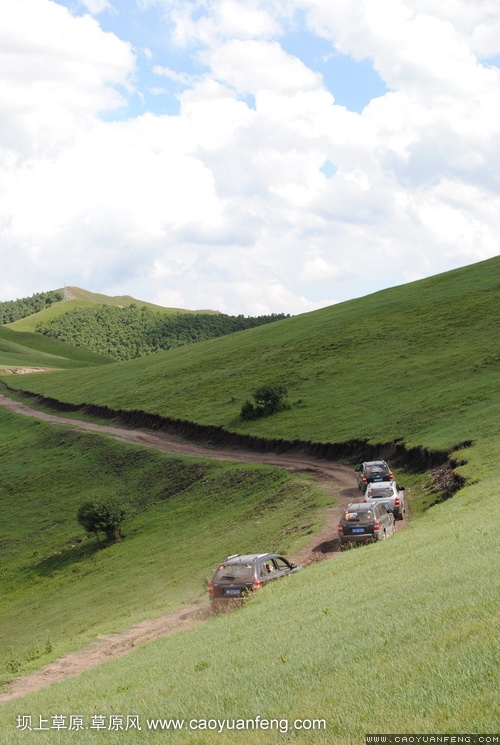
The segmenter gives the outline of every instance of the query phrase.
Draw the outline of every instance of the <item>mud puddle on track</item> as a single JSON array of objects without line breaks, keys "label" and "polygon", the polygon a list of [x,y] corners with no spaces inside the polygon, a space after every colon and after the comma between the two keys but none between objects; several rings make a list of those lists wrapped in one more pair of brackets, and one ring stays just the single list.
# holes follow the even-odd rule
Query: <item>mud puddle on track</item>
[{"label": "mud puddle on track", "polygon": [[[121,441],[154,448],[164,453],[230,461],[260,463],[284,468],[293,473],[308,472],[315,478],[319,486],[332,496],[336,503],[327,509],[322,529],[312,537],[308,545],[290,558],[298,564],[304,566],[331,558],[340,553],[337,535],[337,524],[341,513],[347,503],[359,499],[359,493],[352,468],[343,465],[300,454],[261,453],[239,449],[207,448],[163,432],[151,432],[111,426],[49,414],[35,409],[0,394],[0,406],[15,413],[83,431],[99,433]],[[148,642],[201,624],[211,616],[210,610],[205,597],[198,604],[157,618],[145,620],[127,631],[99,638],[95,643],[79,651],[69,654],[33,673],[14,680],[11,684],[8,692],[0,694],[0,704],[47,687],[53,683],[77,675],[110,659],[119,657]],[[397,529],[402,528],[402,522],[397,522]]]}]

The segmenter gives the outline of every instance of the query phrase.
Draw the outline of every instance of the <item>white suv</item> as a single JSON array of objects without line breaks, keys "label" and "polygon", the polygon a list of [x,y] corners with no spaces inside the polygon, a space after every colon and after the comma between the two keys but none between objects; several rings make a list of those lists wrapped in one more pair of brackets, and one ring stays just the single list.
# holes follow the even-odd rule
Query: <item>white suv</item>
[{"label": "white suv", "polygon": [[376,502],[380,503],[389,511],[393,512],[395,518],[402,520],[406,509],[404,487],[400,487],[394,480],[388,481],[375,482],[367,484],[363,502]]}]

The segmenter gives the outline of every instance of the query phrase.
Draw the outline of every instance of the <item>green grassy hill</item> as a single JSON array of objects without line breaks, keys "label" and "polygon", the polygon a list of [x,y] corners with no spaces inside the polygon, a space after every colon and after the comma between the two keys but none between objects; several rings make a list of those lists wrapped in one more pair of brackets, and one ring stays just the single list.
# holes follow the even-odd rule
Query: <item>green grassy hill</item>
[{"label": "green grassy hill", "polygon": [[[137,300],[130,296],[109,296],[92,292],[76,287],[66,287],[67,300],[53,303],[50,307],[9,324],[0,325],[0,371],[16,368],[36,368],[63,369],[99,365],[111,362],[110,358],[33,332],[39,323],[49,321],[77,308],[85,308],[100,305],[123,307],[133,304],[144,306],[157,313],[192,313],[196,312],[163,307]],[[54,291],[64,294],[64,289]],[[201,311],[205,313],[211,313],[214,311]]]},{"label": "green grassy hill", "polygon": [[[72,403],[95,403],[118,409],[146,411],[267,437],[332,442],[364,437],[373,443],[400,440],[407,445],[454,450],[466,486],[450,499],[413,518],[409,526],[386,542],[349,551],[338,558],[304,570],[289,580],[264,590],[240,612],[211,620],[202,627],[158,641],[88,673],[0,708],[0,743],[67,743],[69,731],[24,732],[15,726],[18,713],[32,716],[35,727],[41,717],[81,715],[88,729],[70,733],[74,743],[98,743],[115,737],[133,745],[163,736],[149,732],[146,720],[174,718],[185,721],[185,728],[162,735],[175,743],[233,745],[237,743],[361,743],[366,733],[495,733],[500,722],[499,567],[496,527],[500,520],[500,495],[497,467],[500,439],[499,257],[485,262],[263,327],[135,361],[95,368],[16,378],[14,386]],[[59,627],[58,645],[68,649],[80,635],[123,625],[129,606],[132,620],[174,602],[176,587],[194,593],[189,578],[206,576],[212,556],[222,556],[231,532],[245,546],[270,539],[289,519],[304,527],[300,505],[322,504],[306,483],[280,482],[279,472],[244,473],[210,471],[164,502],[159,495],[185,479],[165,460],[125,448],[65,434],[5,414],[0,425],[2,462],[7,463],[0,494],[17,520],[2,547],[6,552],[4,630],[26,617],[27,629],[10,663],[36,666],[52,655],[45,631]],[[102,489],[137,495],[129,539],[92,557],[83,544],[76,546],[68,515],[81,495]],[[271,379],[287,384],[292,408],[263,420],[241,422],[238,411],[254,387]],[[90,727],[94,715],[103,715],[108,726],[111,715],[138,715],[142,731],[106,732]],[[252,519],[255,507],[281,504],[282,487],[292,490],[275,522],[273,508],[260,520]],[[200,720],[243,721],[242,730],[200,730]],[[33,486],[23,473],[39,474],[46,456],[52,476]],[[186,575],[174,573],[171,568],[188,555],[191,566]],[[274,729],[255,729],[255,717],[276,721]],[[46,509],[53,490],[54,517],[49,520]],[[62,506],[64,493],[71,495],[67,514]],[[160,568],[171,552],[173,558],[163,575]],[[314,729],[313,720],[325,720],[326,729]],[[294,729],[295,720],[307,720],[304,728]],[[101,478],[89,477],[90,465]]]},{"label": "green grassy hill", "polygon": [[18,368],[43,368],[58,369],[79,368],[110,363],[110,359],[44,336],[39,334],[16,331],[0,324],[0,371],[4,372]]},{"label": "green grassy hill", "polygon": [[[141,410],[261,436],[329,442],[363,437],[377,443],[402,438],[406,443],[445,449],[489,433],[492,409],[499,411],[500,344],[497,331],[500,326],[499,278],[500,257],[476,265],[240,333],[104,368],[18,380],[15,386],[72,403],[94,403],[116,409]],[[239,416],[240,408],[255,387],[271,380],[287,384],[292,409],[264,420],[243,423]]]},{"label": "green grassy hill", "polygon": [[[124,445],[97,435],[82,434],[8,413],[0,408],[0,502],[2,508],[0,602],[0,683],[82,645],[100,634],[205,598],[206,583],[222,553],[229,554],[235,545],[250,550],[257,544],[285,551],[306,541],[326,496],[305,478],[295,478],[276,468],[169,457],[148,449]],[[88,500],[101,500],[112,496],[126,507],[125,541],[105,549],[76,522],[78,507]]]}]

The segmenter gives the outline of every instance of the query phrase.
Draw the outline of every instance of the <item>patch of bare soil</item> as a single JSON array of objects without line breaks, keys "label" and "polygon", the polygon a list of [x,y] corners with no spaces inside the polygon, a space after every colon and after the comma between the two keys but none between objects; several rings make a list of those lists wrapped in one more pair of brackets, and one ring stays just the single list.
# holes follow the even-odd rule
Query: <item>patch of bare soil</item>
[{"label": "patch of bare soil", "polygon": [[[282,467],[293,473],[305,472],[313,475],[318,481],[318,485],[327,491],[336,502],[327,511],[322,529],[312,537],[308,545],[290,559],[303,567],[330,558],[340,553],[337,531],[339,518],[347,503],[358,500],[360,495],[352,469],[337,463],[299,454],[261,453],[239,449],[208,449],[166,433],[150,432],[110,426],[66,418],[39,411],[0,394],[0,406],[16,413],[84,431],[98,432],[119,440],[155,448],[161,452],[243,462],[255,462]],[[207,601],[204,597],[199,604],[161,617],[144,621],[125,632],[103,637],[90,646],[53,662],[36,672],[13,681],[8,692],[0,695],[0,704],[49,686],[53,683],[78,674],[110,659],[122,656],[137,647],[154,639],[165,636],[199,625],[211,615]],[[404,525],[405,520],[396,522],[397,531]]]},{"label": "patch of bare soil", "polygon": [[0,375],[11,374],[25,374],[39,372],[43,372],[52,371],[56,368],[38,367],[17,367],[15,368],[5,368],[0,370]]}]

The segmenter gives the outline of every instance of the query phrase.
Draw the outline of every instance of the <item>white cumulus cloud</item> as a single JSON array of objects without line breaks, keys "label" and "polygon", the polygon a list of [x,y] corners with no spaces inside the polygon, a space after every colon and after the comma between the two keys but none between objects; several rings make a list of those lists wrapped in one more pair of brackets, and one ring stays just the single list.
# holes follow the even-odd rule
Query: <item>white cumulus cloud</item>
[{"label": "white cumulus cloud", "polygon": [[[118,11],[103,0],[86,0],[87,15],[76,16],[53,0],[4,0],[0,5],[0,245],[4,268],[0,282],[0,300],[76,283],[98,292],[132,294],[141,299],[187,308],[214,308],[235,313],[300,312],[498,254],[500,146],[500,71],[486,58],[498,52],[498,6],[493,0],[451,0],[435,8],[429,0],[279,0],[142,0],[136,13],[159,11],[155,38],[164,33],[166,50],[160,60],[154,44],[146,57],[124,34],[105,32],[98,22],[102,10],[110,22]],[[339,105],[306,55],[287,50],[287,35],[307,30],[339,53],[370,60],[390,90],[356,113]],[[162,79],[162,87],[150,88],[160,100],[171,80],[177,87],[179,113],[129,113],[128,98],[138,88],[141,63]]]}]

